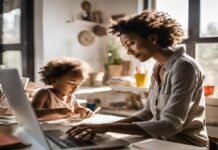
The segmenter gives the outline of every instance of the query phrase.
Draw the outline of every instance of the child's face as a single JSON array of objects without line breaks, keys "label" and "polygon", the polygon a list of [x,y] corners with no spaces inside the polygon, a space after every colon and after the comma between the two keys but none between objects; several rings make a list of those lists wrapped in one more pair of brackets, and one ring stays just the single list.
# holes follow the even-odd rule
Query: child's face
[{"label": "child's face", "polygon": [[53,83],[53,87],[61,93],[65,95],[70,95],[74,93],[78,88],[81,84],[83,80],[83,79],[82,75],[77,75],[70,73],[67,74],[58,78],[54,79],[52,83]]}]

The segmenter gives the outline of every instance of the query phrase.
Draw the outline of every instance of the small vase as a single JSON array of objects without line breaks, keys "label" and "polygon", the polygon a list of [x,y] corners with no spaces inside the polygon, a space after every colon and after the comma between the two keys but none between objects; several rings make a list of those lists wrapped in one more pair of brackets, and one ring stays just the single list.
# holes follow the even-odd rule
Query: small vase
[{"label": "small vase", "polygon": [[121,76],[123,68],[123,65],[108,65],[108,71],[109,77],[116,76]]}]

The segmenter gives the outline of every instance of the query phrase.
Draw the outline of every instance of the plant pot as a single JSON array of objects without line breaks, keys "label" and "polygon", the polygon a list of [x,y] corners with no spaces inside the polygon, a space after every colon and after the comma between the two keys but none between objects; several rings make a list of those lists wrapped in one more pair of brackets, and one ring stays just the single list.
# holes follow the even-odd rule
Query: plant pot
[{"label": "plant pot", "polygon": [[121,64],[119,65],[108,65],[108,71],[109,77],[116,76],[121,76],[123,68],[123,65]]}]

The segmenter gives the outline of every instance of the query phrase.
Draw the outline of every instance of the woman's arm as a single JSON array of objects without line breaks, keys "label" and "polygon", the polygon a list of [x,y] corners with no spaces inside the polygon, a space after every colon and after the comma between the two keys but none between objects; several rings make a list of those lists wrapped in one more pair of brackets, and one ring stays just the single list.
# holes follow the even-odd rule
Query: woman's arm
[{"label": "woman's arm", "polygon": [[148,134],[144,131],[146,130],[144,130],[135,124],[133,123],[110,123],[106,124],[98,125],[100,126],[107,132],[113,132],[125,134],[135,135],[139,135],[148,136]]},{"label": "woman's arm", "polygon": [[151,119],[152,119],[153,116],[150,110],[150,106],[149,99],[148,97],[146,104],[145,103],[145,108],[143,109],[133,116],[128,117],[114,122],[112,123],[129,123],[136,122],[147,121]]},{"label": "woman's arm", "polygon": [[113,122],[114,123],[129,123],[142,121],[140,119],[134,116],[131,116],[126,118]]},{"label": "woman's arm", "polygon": [[[136,125],[137,124],[131,123],[108,123],[104,124],[82,124],[75,126],[74,126],[65,133],[71,136],[74,136],[83,137],[91,135],[91,136],[97,133],[101,134],[105,134],[107,132],[112,132],[124,134],[137,135],[141,135],[146,137],[150,137],[144,130]],[[88,132],[84,135],[84,131]]]}]

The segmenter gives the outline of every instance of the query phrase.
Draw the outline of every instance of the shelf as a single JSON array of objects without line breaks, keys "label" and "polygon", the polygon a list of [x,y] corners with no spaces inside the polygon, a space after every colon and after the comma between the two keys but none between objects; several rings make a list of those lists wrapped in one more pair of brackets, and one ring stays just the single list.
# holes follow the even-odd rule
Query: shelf
[{"label": "shelf", "polygon": [[144,92],[148,93],[149,89],[145,87],[135,87],[121,86],[109,86],[111,87],[113,91],[128,92],[130,92],[138,94]]},{"label": "shelf", "polygon": [[75,94],[92,94],[102,92],[107,92],[112,91],[112,88],[107,86],[102,86],[100,87],[81,87],[77,92],[76,90]]},{"label": "shelf", "polygon": [[77,92],[76,90],[75,94],[92,94],[102,92],[118,91],[121,92],[130,92],[138,94],[144,92],[148,92],[148,88],[140,87],[136,87],[120,86],[101,86],[99,87],[81,87]]},{"label": "shelf", "polygon": [[205,97],[207,107],[208,106],[218,106],[218,97],[208,96],[209,97]]},{"label": "shelf", "polygon": [[78,20],[69,21],[68,23],[68,21],[65,23],[70,24],[76,24],[82,26],[80,25],[85,26],[83,25],[88,26],[86,25],[90,26],[93,26],[98,25],[106,27],[106,24],[104,23],[93,22],[93,21],[80,20],[76,19]]},{"label": "shelf", "polygon": [[75,20],[71,22],[74,23],[82,25],[95,25],[100,24],[95,22],[83,20]]}]

